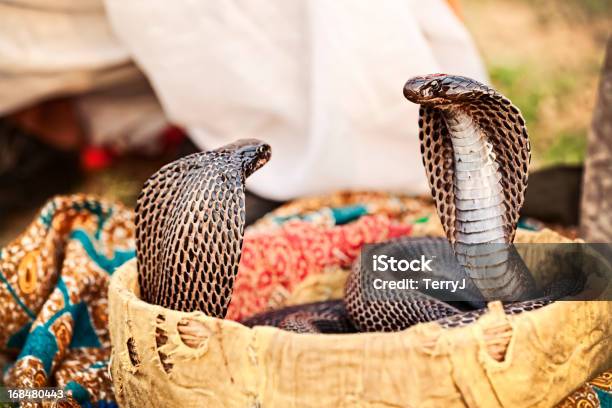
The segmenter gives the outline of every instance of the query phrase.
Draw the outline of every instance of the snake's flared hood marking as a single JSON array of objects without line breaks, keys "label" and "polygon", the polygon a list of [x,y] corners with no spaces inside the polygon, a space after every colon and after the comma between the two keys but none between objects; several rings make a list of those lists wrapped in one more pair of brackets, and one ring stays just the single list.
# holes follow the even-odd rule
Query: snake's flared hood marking
[{"label": "snake's flared hood marking", "polygon": [[471,119],[485,136],[487,141],[491,145],[501,178],[500,182],[504,196],[505,220],[504,225],[507,243],[513,240],[519,216],[519,211],[523,204],[528,177],[528,167],[530,160],[530,147],[525,122],[518,109],[505,97],[493,89],[472,79],[460,76],[440,74],[415,77],[407,81],[403,90],[404,95],[408,100],[421,105],[419,113],[419,134],[422,158],[436,207],[447,236],[452,243],[456,241],[455,174],[454,154],[447,117],[460,113]]},{"label": "snake's flared hood marking", "polygon": [[180,311],[190,311],[199,310],[211,316],[224,318],[230,301],[234,278],[237,273],[240,260],[245,220],[245,179],[270,159],[271,150],[268,145],[258,140],[250,139],[237,142],[212,151],[197,153],[175,161],[165,166],[147,180],[136,203],[136,234],[139,281],[142,296],[145,301]]}]

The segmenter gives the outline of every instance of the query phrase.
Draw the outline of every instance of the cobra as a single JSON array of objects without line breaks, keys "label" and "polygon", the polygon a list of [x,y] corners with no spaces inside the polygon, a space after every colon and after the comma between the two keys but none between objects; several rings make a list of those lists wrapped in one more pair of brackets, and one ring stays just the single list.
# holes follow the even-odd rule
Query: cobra
[{"label": "cobra", "polygon": [[141,296],[148,302],[179,311],[201,311],[211,316],[224,318],[231,298],[233,283],[239,266],[245,221],[245,179],[269,161],[271,153],[270,146],[258,140],[246,139],[213,151],[193,154],[166,165],[147,180],[137,200],[135,211],[137,264]]},{"label": "cobra", "polygon": [[[418,122],[421,157],[439,217],[457,262],[448,259],[446,270],[439,271],[436,277],[460,278],[465,274],[482,303],[495,299],[506,301],[506,311],[511,314],[534,309],[551,302],[560,291],[528,301],[516,302],[534,295],[534,284],[526,267],[511,245],[514,237],[527,183],[530,148],[525,122],[518,108],[497,91],[472,79],[454,75],[436,74],[409,79],[404,87],[404,96],[410,101],[420,105]],[[439,324],[452,326],[470,323],[484,312],[484,308],[463,312],[447,303],[414,291],[397,300],[392,294],[382,293],[379,299],[369,299],[362,293],[366,270],[357,264],[348,280],[346,291],[346,306],[351,319],[360,330],[370,331],[376,329],[390,331],[402,329],[419,322],[443,319]],[[398,253],[443,253],[441,241],[415,240],[397,248]]]},{"label": "cobra", "polygon": [[[438,74],[410,79],[404,87],[405,98],[420,105],[419,130],[422,157],[434,201],[447,238],[403,238],[386,243],[386,251],[399,256],[419,256],[426,251],[438,251],[446,244],[452,248],[451,254],[443,259],[444,267],[433,273],[432,279],[466,277],[482,301],[467,312],[420,291],[382,292],[373,298],[364,293],[363,284],[368,272],[357,259],[346,283],[344,299],[297,306],[261,314],[246,320],[245,325],[270,325],[301,332],[396,331],[416,323],[435,320],[446,326],[463,325],[473,321],[484,312],[484,300],[503,299],[507,313],[517,313],[543,306],[567,293],[556,289],[534,300],[522,300],[532,294],[533,286],[529,272],[511,247],[526,186],[530,152],[525,123],[518,109],[504,96],[487,86],[465,77]],[[266,163],[270,157],[270,146],[255,140],[246,140],[209,152],[195,154],[165,166],[146,182],[136,206],[136,232],[139,278],[142,296],[146,301],[181,311],[199,310],[213,317],[224,317],[231,298],[233,281],[237,273],[244,228],[244,182],[247,177]]]}]

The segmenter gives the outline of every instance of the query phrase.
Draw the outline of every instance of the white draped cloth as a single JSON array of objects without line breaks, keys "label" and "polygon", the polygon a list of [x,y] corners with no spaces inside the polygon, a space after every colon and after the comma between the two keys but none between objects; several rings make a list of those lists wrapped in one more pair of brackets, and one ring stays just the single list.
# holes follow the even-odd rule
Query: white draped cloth
[{"label": "white draped cloth", "polygon": [[164,113],[142,74],[132,61],[129,51],[118,41],[109,24],[102,0],[0,0],[0,115],[5,115],[47,99],[58,96],[73,95],[81,121],[93,144],[110,145],[120,150],[134,148],[155,151],[158,146],[153,146],[152,140],[167,123]]},{"label": "white draped cloth", "polygon": [[[133,59],[150,81],[168,119],[184,127],[199,146],[208,150],[241,138],[258,138],[272,144],[272,161],[249,179],[247,186],[256,193],[271,199],[284,199],[341,189],[370,189],[422,193],[428,190],[419,152],[417,132],[417,106],[402,98],[403,83],[414,75],[441,72],[461,74],[486,82],[485,70],[467,31],[443,0],[275,0],[187,0],[172,2],[165,0],[104,0],[105,9],[98,0],[62,0],[54,3],[42,0],[0,0],[0,113],[45,95],[95,87],[105,80],[123,80],[131,73]],[[19,10],[8,10],[19,2],[26,5]],[[7,83],[20,84],[12,88]]]},{"label": "white draped cloth", "polygon": [[443,0],[303,0],[281,1],[236,0],[228,1],[206,0],[171,2],[164,0],[131,1],[105,0],[110,21],[116,33],[149,78],[171,120],[184,125],[200,147],[213,148],[240,138],[255,137],[271,143],[273,153],[271,162],[251,177],[247,185],[254,192],[268,198],[285,199],[339,189],[369,189],[424,193],[427,187],[418,147],[417,108],[402,97],[403,83],[413,75],[440,72],[463,74],[479,80],[487,80],[482,63],[467,31]]}]

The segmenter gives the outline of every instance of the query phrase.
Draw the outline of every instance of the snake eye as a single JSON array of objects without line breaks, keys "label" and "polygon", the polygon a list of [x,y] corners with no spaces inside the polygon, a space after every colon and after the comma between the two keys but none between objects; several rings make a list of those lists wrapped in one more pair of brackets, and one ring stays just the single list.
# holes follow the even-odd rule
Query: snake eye
[{"label": "snake eye", "polygon": [[434,80],[426,84],[421,88],[420,92],[423,97],[433,97],[435,93],[439,91],[441,89],[441,85],[440,81],[436,80]]}]

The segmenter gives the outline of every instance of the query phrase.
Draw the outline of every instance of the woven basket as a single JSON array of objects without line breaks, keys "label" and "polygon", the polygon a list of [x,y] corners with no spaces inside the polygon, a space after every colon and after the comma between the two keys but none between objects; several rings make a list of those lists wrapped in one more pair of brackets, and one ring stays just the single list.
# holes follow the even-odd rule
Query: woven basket
[{"label": "woven basket", "polygon": [[[461,407],[550,407],[586,380],[612,365],[612,302],[574,301],[556,302],[544,308],[514,316],[506,316],[498,302],[490,303],[488,312],[472,325],[453,329],[443,329],[435,323],[420,324],[398,333],[367,333],[351,335],[308,335],[292,333],[269,327],[248,328],[236,322],[208,317],[200,313],[183,313],[148,304],[139,299],[136,265],[132,260],[114,273],[109,291],[110,327],[113,347],[112,374],[117,400],[122,407]],[[518,233],[516,242],[559,242],[565,240],[550,231],[539,233]],[[316,300],[321,288],[311,282],[300,293],[300,300]],[[342,279],[327,279],[324,284],[340,286]],[[307,287],[316,288],[309,297]]]}]

